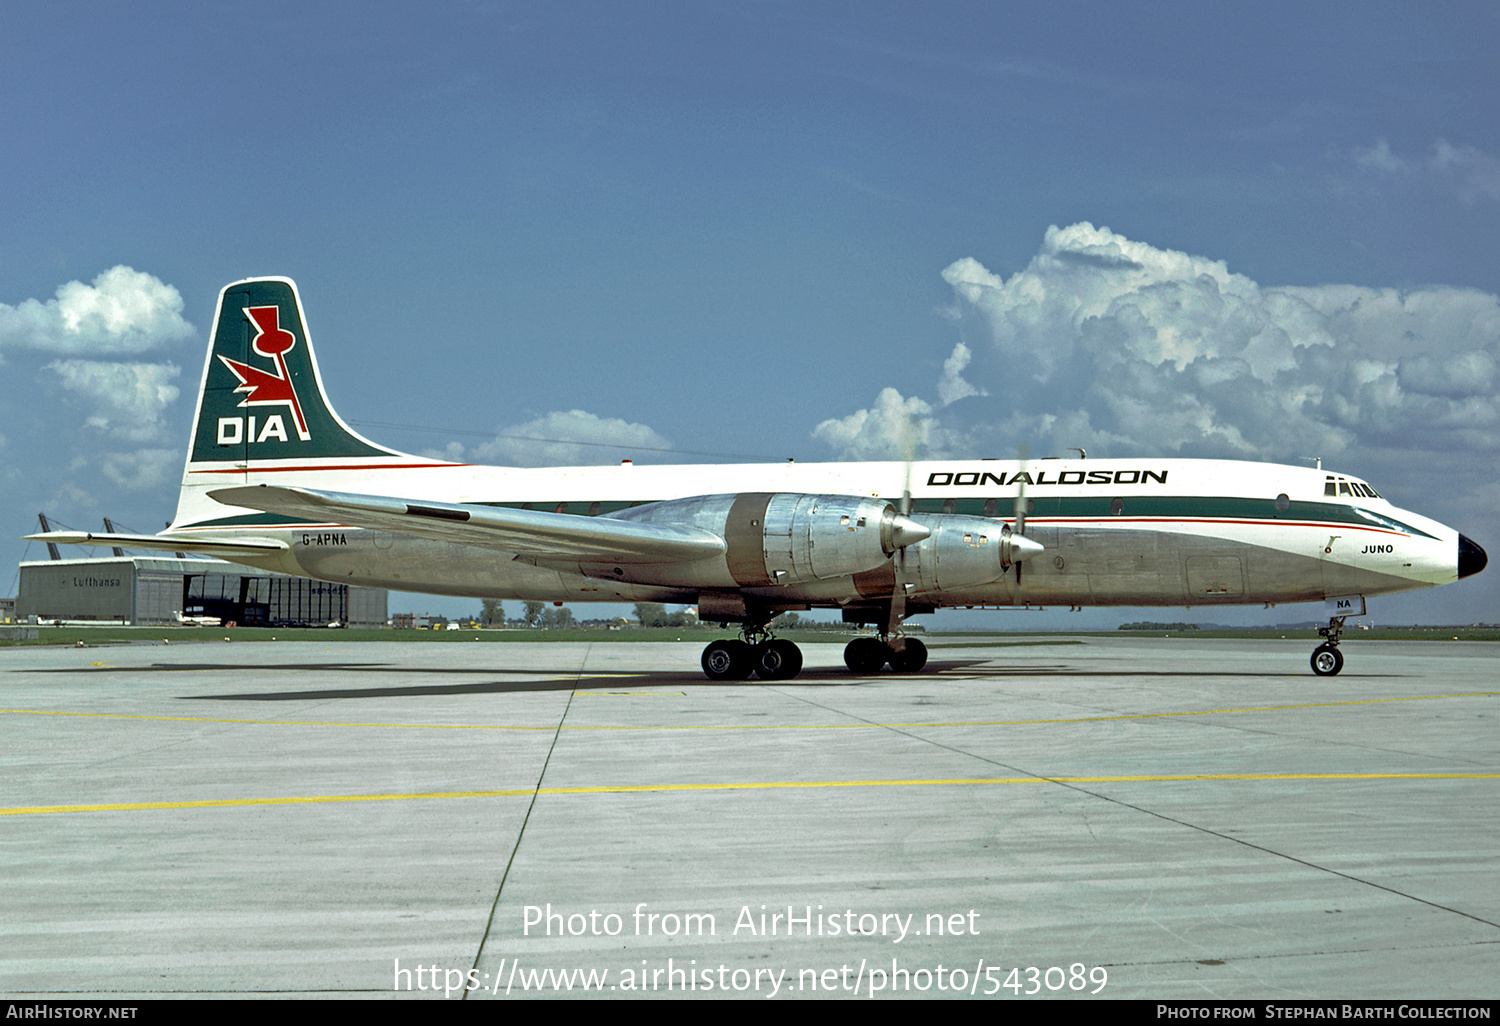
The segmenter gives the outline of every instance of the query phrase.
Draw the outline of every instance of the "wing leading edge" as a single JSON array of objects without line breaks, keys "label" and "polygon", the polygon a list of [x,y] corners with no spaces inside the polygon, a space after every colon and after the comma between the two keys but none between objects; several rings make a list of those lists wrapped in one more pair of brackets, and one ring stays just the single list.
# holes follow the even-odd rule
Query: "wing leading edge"
[{"label": "wing leading edge", "polygon": [[543,560],[609,561],[634,564],[684,563],[721,556],[726,550],[725,540],[711,532],[694,528],[623,521],[605,516],[594,517],[465,504],[442,503],[300,488],[261,485],[216,489],[208,494],[225,504],[274,513],[459,544],[476,545]]}]

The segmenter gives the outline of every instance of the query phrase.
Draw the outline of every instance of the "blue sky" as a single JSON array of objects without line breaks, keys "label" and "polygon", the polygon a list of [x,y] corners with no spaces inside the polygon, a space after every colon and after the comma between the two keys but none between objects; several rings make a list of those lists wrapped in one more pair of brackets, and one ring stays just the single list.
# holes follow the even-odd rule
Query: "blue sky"
[{"label": "blue sky", "polygon": [[[1038,455],[1081,444],[1097,456],[1217,456],[1294,462],[1307,455],[1370,480],[1393,501],[1451,524],[1497,552],[1500,335],[1499,7],[1474,4],[509,3],[1,4],[6,42],[0,75],[0,508],[10,529],[0,549],[14,567],[38,510],[85,530],[107,515],[137,531],[156,530],[171,515],[213,301],[226,281],[275,273],[298,280],[330,393],[344,417],[384,444],[490,462],[695,462],[721,455],[804,461],[889,456],[905,421],[918,424],[928,455],[1009,456],[1023,440]],[[1500,621],[1500,572],[1371,607],[1376,620]],[[393,599],[393,605],[458,611],[450,600]],[[1272,620],[1320,615],[1311,605],[1259,614]],[[637,447],[517,442],[515,435]]]}]

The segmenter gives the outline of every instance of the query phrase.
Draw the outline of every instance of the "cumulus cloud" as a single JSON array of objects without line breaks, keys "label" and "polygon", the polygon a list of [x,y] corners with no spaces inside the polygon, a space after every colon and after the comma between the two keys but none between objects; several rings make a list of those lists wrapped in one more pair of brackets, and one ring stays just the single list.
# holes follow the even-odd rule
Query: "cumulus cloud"
[{"label": "cumulus cloud", "polygon": [[15,306],[0,304],[0,346],[22,346],[60,353],[136,354],[193,336],[194,328],[182,318],[183,300],[176,289],[154,277],[120,264],[98,275],[89,286],[75,280],[57,288],[55,298],[42,302],[31,298]]},{"label": "cumulus cloud", "polygon": [[938,383],[937,389],[941,404],[945,406],[964,398],[971,396],[989,394],[984,390],[976,387],[962,377],[963,372],[972,359],[972,353],[962,341],[956,343],[954,349],[943,365],[943,373]]},{"label": "cumulus cloud", "polygon": [[116,437],[137,441],[158,439],[164,431],[162,415],[168,406],[178,398],[181,390],[169,382],[180,374],[180,367],[170,364],[65,359],[52,361],[46,367],[85,409],[84,424]]},{"label": "cumulus cloud", "polygon": [[[1048,454],[1086,446],[1092,455],[1156,454],[1296,461],[1314,454],[1332,458],[1355,448],[1370,452],[1500,451],[1495,385],[1500,357],[1500,298],[1477,290],[1437,287],[1401,291],[1353,286],[1273,287],[1231,272],[1223,261],[1154,247],[1087,223],[1048,228],[1041,248],[1025,268],[1004,279],[971,258],[958,260],[942,272],[955,294],[949,313],[967,348],[950,359],[936,388],[944,407],[936,412],[887,389],[870,409],[819,426],[814,434],[848,459],[872,456],[902,418],[929,418],[923,438],[978,445],[965,455],[1008,455],[1020,441]],[[960,370],[975,391],[959,396],[952,384]]]},{"label": "cumulus cloud", "polygon": [[582,410],[551,413],[531,421],[502,430],[494,440],[473,447],[475,460],[528,467],[603,464],[670,448],[670,443],[647,426],[614,418],[602,418]]},{"label": "cumulus cloud", "polygon": [[871,409],[859,411],[841,419],[827,419],[815,428],[813,435],[840,452],[845,459],[862,460],[907,459],[921,454],[930,456],[946,453],[952,440],[949,432],[939,425],[929,404],[918,397],[903,398],[895,388],[884,388]]}]

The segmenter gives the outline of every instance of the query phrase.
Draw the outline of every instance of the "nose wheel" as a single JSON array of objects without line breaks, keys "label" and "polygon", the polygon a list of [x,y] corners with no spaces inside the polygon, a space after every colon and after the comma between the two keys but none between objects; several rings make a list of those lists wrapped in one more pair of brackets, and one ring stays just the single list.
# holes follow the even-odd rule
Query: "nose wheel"
[{"label": "nose wheel", "polygon": [[1326,640],[1313,651],[1311,658],[1311,666],[1314,673],[1319,676],[1335,676],[1343,669],[1344,659],[1338,647],[1346,617],[1342,616],[1330,617],[1329,625],[1318,629],[1318,634]]},{"label": "nose wheel", "polygon": [[1342,654],[1339,649],[1328,644],[1324,644],[1315,649],[1311,657],[1311,666],[1315,674],[1321,676],[1330,676],[1338,674],[1342,669],[1344,661]]}]

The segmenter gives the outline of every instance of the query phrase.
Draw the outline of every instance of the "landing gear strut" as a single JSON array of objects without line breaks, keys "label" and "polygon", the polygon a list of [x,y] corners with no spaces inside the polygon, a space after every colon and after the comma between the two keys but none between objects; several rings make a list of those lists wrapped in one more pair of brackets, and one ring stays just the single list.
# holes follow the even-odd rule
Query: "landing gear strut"
[{"label": "landing gear strut", "polygon": [[710,643],[702,653],[701,664],[704,672],[711,680],[745,680],[753,673],[763,680],[785,680],[795,678],[802,668],[803,658],[799,648],[792,642],[774,638],[766,627],[747,625],[742,632],[742,639],[725,639]]},{"label": "landing gear strut", "polygon": [[1311,657],[1311,666],[1314,673],[1320,676],[1328,676],[1337,675],[1343,667],[1344,659],[1338,647],[1346,618],[1345,616],[1335,616],[1330,618],[1328,627],[1317,628],[1319,634],[1326,641],[1314,650]]},{"label": "landing gear strut", "polygon": [[888,663],[896,673],[916,673],[926,665],[928,654],[925,644],[913,638],[904,638],[902,646],[898,648],[888,638],[862,637],[852,640],[846,647],[844,656],[847,667],[855,674],[866,675],[878,672]]}]

